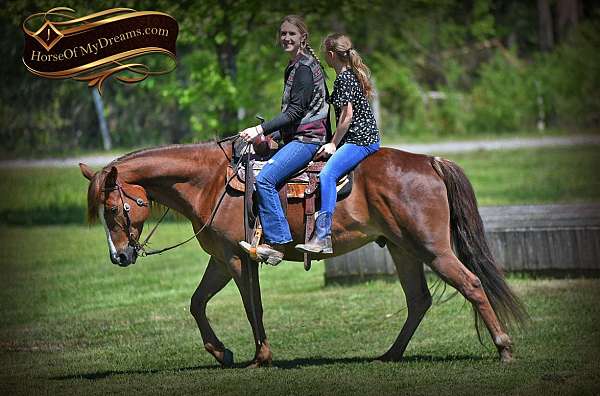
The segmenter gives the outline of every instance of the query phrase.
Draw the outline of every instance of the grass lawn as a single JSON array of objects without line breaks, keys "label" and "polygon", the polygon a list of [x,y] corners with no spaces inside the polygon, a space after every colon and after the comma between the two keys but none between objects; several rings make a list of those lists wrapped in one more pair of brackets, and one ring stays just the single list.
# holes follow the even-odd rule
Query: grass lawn
[{"label": "grass lawn", "polygon": [[[473,183],[480,205],[572,202],[600,201],[600,177],[596,171],[600,146],[579,146],[577,147],[527,149],[504,151],[486,151],[461,154],[452,154],[447,156],[463,167]],[[37,224],[82,224],[85,220],[86,193],[88,182],[82,177],[78,168],[18,169],[0,169],[0,220],[0,224],[26,225]]]},{"label": "grass lawn", "polygon": [[570,203],[581,202],[600,201],[600,176],[597,171],[600,158],[600,146],[575,146],[577,147],[545,148],[503,151],[483,151],[468,153],[455,153],[445,156],[460,165],[465,171],[473,185],[480,205],[536,204],[566,202]]},{"label": "grass lawn", "polygon": [[[99,227],[69,226],[0,227],[1,251],[0,301],[2,316],[0,328],[0,394],[101,394],[110,393],[145,394],[383,394],[598,394],[600,390],[600,304],[600,280],[534,280],[520,277],[509,281],[525,302],[533,321],[525,329],[511,332],[516,347],[514,364],[502,366],[486,333],[484,346],[479,345],[472,323],[471,311],[461,296],[433,306],[409,346],[402,363],[372,364],[369,359],[385,351],[397,335],[406,314],[399,282],[375,281],[359,285],[324,287],[323,264],[318,262],[307,274],[299,263],[285,263],[276,268],[264,266],[261,272],[266,327],[274,353],[274,368],[221,370],[202,348],[197,327],[188,311],[189,299],[206,265],[207,257],[194,243],[163,255],[140,259],[136,265],[123,269],[109,263],[103,229]],[[237,291],[232,283],[212,300],[207,311],[221,340],[236,354],[236,362],[248,361],[253,355],[252,336]],[[163,224],[156,237],[156,244],[169,244],[189,234],[190,226],[182,223]]]}]

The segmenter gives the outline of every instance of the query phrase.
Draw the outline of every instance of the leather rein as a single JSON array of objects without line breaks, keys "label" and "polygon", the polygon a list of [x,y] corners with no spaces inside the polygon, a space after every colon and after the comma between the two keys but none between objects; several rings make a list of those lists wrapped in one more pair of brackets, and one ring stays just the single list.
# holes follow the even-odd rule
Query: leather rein
[{"label": "leather rein", "polygon": [[[103,190],[106,191],[119,191],[119,194],[126,222],[125,225],[115,222],[127,233],[130,246],[134,248],[138,256],[148,256],[158,254],[181,246],[195,238],[212,223],[219,208],[225,196],[229,182],[237,175],[237,171],[244,157],[243,155],[248,149],[251,143],[245,143],[241,152],[240,158],[234,165],[234,171],[231,177],[226,181],[224,189],[215,206],[212,211],[208,222],[203,225],[200,229],[187,239],[178,243],[164,248],[153,250],[148,250],[147,247],[150,239],[166,216],[169,211],[168,207],[142,243],[140,244],[133,236],[131,229],[131,220],[129,214],[131,207],[124,199],[124,196],[136,202],[137,206],[144,206],[149,207],[149,203],[138,197],[134,197],[128,194],[119,183],[115,183],[115,187]],[[234,142],[239,138],[239,134],[216,141],[218,145],[229,161],[229,157],[221,145],[223,142],[230,141]]]}]

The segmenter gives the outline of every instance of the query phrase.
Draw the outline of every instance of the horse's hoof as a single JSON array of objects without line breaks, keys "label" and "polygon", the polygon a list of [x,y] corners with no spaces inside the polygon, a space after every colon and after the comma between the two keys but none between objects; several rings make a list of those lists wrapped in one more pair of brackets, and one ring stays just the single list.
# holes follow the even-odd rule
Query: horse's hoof
[{"label": "horse's hoof", "polygon": [[244,367],[247,369],[255,369],[261,367],[260,363],[257,361],[252,361],[246,366]]},{"label": "horse's hoof", "polygon": [[258,361],[260,360],[254,360],[248,364],[245,368],[250,369],[265,367],[270,367],[272,364],[272,360]]},{"label": "horse's hoof", "polygon": [[229,368],[233,367],[234,363],[234,356],[232,351],[226,348],[224,351],[223,356],[223,360],[221,363],[221,367],[224,368]]},{"label": "horse's hoof", "polygon": [[514,361],[512,354],[512,343],[509,336],[506,334],[500,334],[494,341],[498,349],[500,357],[500,361],[504,364],[510,363]]},{"label": "horse's hoof", "polygon": [[500,360],[502,364],[509,364],[514,362],[515,361],[510,350],[505,350],[500,353]]}]

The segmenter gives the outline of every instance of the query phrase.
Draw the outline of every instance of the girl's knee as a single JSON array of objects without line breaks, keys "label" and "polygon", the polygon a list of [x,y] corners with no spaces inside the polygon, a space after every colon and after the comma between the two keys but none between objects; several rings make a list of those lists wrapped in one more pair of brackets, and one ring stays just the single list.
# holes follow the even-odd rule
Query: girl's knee
[{"label": "girl's knee", "polygon": [[319,173],[319,180],[322,181],[326,181],[328,182],[332,180],[335,180],[336,177],[335,176],[329,169],[325,168]]},{"label": "girl's knee", "polygon": [[256,189],[259,194],[263,191],[265,191],[275,189],[275,184],[267,177],[263,176],[261,176],[260,172],[259,174],[256,178],[255,185]]}]

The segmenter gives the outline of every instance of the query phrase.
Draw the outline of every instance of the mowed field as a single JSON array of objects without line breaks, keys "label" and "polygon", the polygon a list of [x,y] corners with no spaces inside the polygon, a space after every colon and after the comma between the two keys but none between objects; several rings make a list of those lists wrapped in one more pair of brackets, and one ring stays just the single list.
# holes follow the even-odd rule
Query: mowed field
[{"label": "mowed field", "polygon": [[[65,204],[78,211],[84,201],[86,182],[75,170],[38,170],[2,171],[2,222],[7,223],[6,213],[28,215],[45,206],[48,213],[31,222],[36,226],[3,225],[0,229],[1,248],[0,307],[0,394],[102,394],[111,393],[152,394],[479,394],[598,394],[600,390],[600,281],[596,279],[535,279],[527,277],[509,277],[509,282],[526,304],[532,321],[521,329],[512,329],[516,362],[502,366],[487,333],[483,333],[484,346],[478,343],[470,307],[461,296],[433,304],[407,350],[404,361],[396,363],[371,363],[372,358],[384,352],[395,339],[406,316],[404,298],[399,282],[374,281],[352,286],[324,286],[323,263],[317,262],[307,274],[300,263],[284,263],[277,267],[261,267],[261,276],[266,328],[274,353],[274,367],[255,370],[243,369],[254,353],[251,331],[235,286],[231,283],[209,303],[208,314],[220,339],[234,352],[238,368],[222,370],[203,349],[198,330],[189,312],[189,301],[209,258],[192,242],[172,252],[139,260],[136,265],[122,269],[109,263],[103,228],[78,224],[75,216],[68,221],[74,224],[48,225],[53,209]],[[598,201],[598,178],[595,174],[597,146],[581,148],[483,153],[450,156],[463,166],[474,185],[481,204]],[[189,235],[191,228],[185,221],[164,224],[156,235],[156,246],[176,242]],[[434,289],[435,276],[429,282]]]}]

